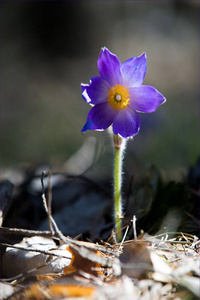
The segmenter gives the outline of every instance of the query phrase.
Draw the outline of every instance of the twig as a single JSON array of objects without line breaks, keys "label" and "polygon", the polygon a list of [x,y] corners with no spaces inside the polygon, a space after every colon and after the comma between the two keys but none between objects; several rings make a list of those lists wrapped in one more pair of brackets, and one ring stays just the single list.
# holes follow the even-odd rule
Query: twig
[{"label": "twig", "polygon": [[[109,238],[108,237],[107,243],[115,236],[117,232],[113,232]],[[127,228],[127,225],[126,225],[120,229],[120,231],[125,230],[123,229]]]},{"label": "twig", "polygon": [[[62,258],[71,259],[71,257],[68,257],[64,255],[57,254],[47,250],[36,249],[34,248],[29,248],[20,246],[12,245],[5,243],[1,243],[1,245],[7,247],[17,249],[24,251],[28,251],[41,253],[41,254],[54,256]],[[63,249],[52,248],[51,250],[54,251],[63,251]]]},{"label": "twig", "polygon": [[[164,244],[188,244],[188,242],[186,241],[180,241],[172,240],[174,241],[168,240],[162,240],[157,238],[157,239],[153,237],[144,237],[144,239],[139,239],[136,241],[141,242],[147,243],[146,242]],[[124,242],[125,244],[130,243],[135,240],[129,240]],[[198,243],[199,242],[195,243],[198,244]],[[191,241],[190,243],[192,244]]]},{"label": "twig", "polygon": [[[48,211],[50,216],[52,215],[52,195],[51,180],[51,175],[49,172],[48,181],[48,200],[47,198],[48,202]],[[49,228],[53,236],[55,234],[52,224],[50,220],[50,217],[49,219]]]},{"label": "twig", "polygon": [[120,244],[119,251],[119,253],[122,249],[122,246],[124,242],[127,235],[127,233],[129,228],[128,224],[124,235],[122,240]]},{"label": "twig", "polygon": [[[52,235],[52,237],[55,233],[52,226],[51,217],[51,197],[49,198],[48,196],[48,204],[47,205],[47,200],[46,200],[44,184],[43,180],[45,175],[46,175],[44,170],[41,175],[42,194],[43,205],[47,214],[48,220],[49,229]],[[48,177],[48,195],[49,197],[50,193],[49,191],[50,189],[49,185],[50,183],[50,177]]]},{"label": "twig", "polygon": [[[49,231],[37,231],[18,228],[14,228],[0,227],[0,235],[13,235],[11,234],[17,235],[21,235],[26,237],[39,236],[48,237],[52,238],[51,232]],[[83,246],[89,249],[98,250],[105,253],[113,255],[118,255],[113,251],[116,249],[111,250],[107,249],[104,248],[106,247],[99,245],[95,245],[95,248],[86,244]],[[71,239],[71,242],[80,246],[80,242],[75,240]],[[54,234],[56,235],[52,237],[55,239],[61,240],[60,239],[58,234]],[[63,237],[66,239],[70,239],[71,238]],[[8,245],[7,246],[11,247],[11,245]],[[2,243],[0,244],[2,245],[4,244]]]},{"label": "twig", "polygon": [[[50,260],[49,262],[47,262],[41,265],[36,267],[36,268],[31,269],[25,272],[20,274],[13,277],[7,278],[2,278],[1,277],[0,282],[12,282],[20,279],[23,280],[28,274],[28,276],[32,274],[30,273],[32,273],[52,263],[51,262]],[[6,299],[8,299],[7,297]]]},{"label": "twig", "polygon": [[[109,266],[111,267],[112,265],[109,259],[102,257],[99,256],[95,253],[94,252],[95,249],[91,247],[83,246],[82,245],[71,238],[67,237],[64,236],[58,227],[55,221],[52,216],[53,215],[50,215],[47,205],[46,198],[44,192],[42,194],[42,196],[43,204],[48,216],[49,220],[49,222],[51,222],[54,227],[56,232],[56,236],[58,236],[63,242],[67,244],[78,252],[81,256],[90,260],[101,264],[105,266]],[[45,172],[42,172],[41,180],[43,192],[44,191],[44,186],[43,179],[45,175]],[[107,253],[109,252],[107,251],[106,251]]]},{"label": "twig", "polygon": [[[43,179],[45,175],[45,172],[43,171],[41,176],[42,192],[42,197],[44,208],[48,216],[49,224],[51,223],[53,225],[56,232],[56,237],[57,235],[60,239],[62,241],[70,246],[71,248],[76,250],[81,256],[94,262],[96,262],[101,264],[107,267],[112,267],[112,265],[110,259],[102,257],[94,253],[94,247],[87,247],[85,244],[84,246],[74,240],[74,239],[67,237],[64,236],[58,227],[55,221],[50,213],[48,208],[46,199],[44,191],[44,184]],[[107,253],[108,253],[108,251],[104,251]],[[112,251],[112,255],[114,254]]]},{"label": "twig", "polygon": [[134,239],[137,240],[137,236],[136,227],[136,219],[137,221],[135,214],[133,217],[133,229]]},{"label": "twig", "polygon": [[17,235],[21,235],[29,237],[30,236],[39,236],[48,237],[52,237],[52,235],[50,231],[39,231],[17,228],[0,227],[0,235],[13,235],[11,234]]},{"label": "twig", "polygon": [[[174,235],[178,235],[182,236],[183,233],[181,232],[163,232],[165,233],[161,233],[152,237],[156,238],[167,234],[169,235],[172,234]],[[190,237],[190,239],[193,239],[194,237],[194,235],[186,233],[184,233],[184,235]]]}]

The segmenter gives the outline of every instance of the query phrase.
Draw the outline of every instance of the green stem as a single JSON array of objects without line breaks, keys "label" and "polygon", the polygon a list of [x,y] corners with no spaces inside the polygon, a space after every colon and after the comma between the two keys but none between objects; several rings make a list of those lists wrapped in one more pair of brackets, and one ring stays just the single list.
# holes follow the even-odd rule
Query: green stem
[{"label": "green stem", "polygon": [[117,135],[114,135],[115,158],[114,161],[114,208],[115,224],[115,228],[117,240],[119,242],[122,240],[121,223],[122,210],[121,197],[122,174],[122,158],[123,146],[123,142],[122,138]]}]

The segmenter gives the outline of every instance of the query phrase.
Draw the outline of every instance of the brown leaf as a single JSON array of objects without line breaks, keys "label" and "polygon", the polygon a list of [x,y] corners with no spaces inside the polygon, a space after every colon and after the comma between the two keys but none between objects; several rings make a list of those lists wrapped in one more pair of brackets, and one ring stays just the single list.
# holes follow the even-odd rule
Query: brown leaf
[{"label": "brown leaf", "polygon": [[[73,249],[69,246],[67,246],[66,249],[71,252],[72,256],[70,264],[63,269],[65,275],[69,275],[73,273],[73,275],[78,274],[79,274],[80,271],[90,274],[95,275],[93,276],[103,275],[103,274],[100,270],[101,265],[99,263],[91,261],[88,257],[88,259],[81,256],[77,250]],[[90,250],[93,252],[97,255],[100,256],[100,251],[98,250]]]},{"label": "brown leaf", "polygon": [[49,290],[52,292],[55,297],[61,296],[64,297],[68,296],[69,297],[90,297],[94,294],[95,290],[95,288],[91,286],[85,286],[73,285],[69,285],[55,284],[57,285],[53,285],[49,286]]},{"label": "brown leaf", "polygon": [[41,274],[36,276],[37,280],[41,282],[52,281],[57,277],[57,274],[48,275],[50,274],[48,274],[46,275]]},{"label": "brown leaf", "polygon": [[92,297],[95,291],[95,287],[89,286],[80,285],[72,284],[51,284],[47,286],[39,284],[33,284],[28,288],[23,291],[23,293],[19,293],[20,297],[19,299],[24,300],[38,300],[55,299],[59,299],[62,297],[85,297],[89,298]]},{"label": "brown leaf", "polygon": [[128,243],[124,245],[123,249],[123,253],[121,254],[119,258],[121,263],[122,274],[124,274],[130,277],[131,278],[135,278],[139,279],[146,278],[149,271],[152,270],[152,265],[150,257],[149,250],[148,250],[143,242],[132,241],[131,243]]}]

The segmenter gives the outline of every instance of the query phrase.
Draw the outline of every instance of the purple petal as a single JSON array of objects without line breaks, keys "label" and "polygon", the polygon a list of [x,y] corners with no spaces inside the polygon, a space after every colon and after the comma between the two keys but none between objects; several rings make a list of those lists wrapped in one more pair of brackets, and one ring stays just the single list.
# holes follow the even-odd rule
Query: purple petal
[{"label": "purple petal", "polygon": [[98,69],[101,76],[108,82],[110,86],[114,86],[118,84],[122,84],[122,78],[120,69],[121,65],[120,61],[117,56],[111,53],[106,47],[102,48],[99,58],[97,62]]},{"label": "purple petal", "polygon": [[83,84],[81,85],[82,91],[82,95],[84,99],[87,103],[94,104],[92,105],[97,104],[107,101],[107,97],[109,89],[110,88],[106,80],[105,80],[100,76],[96,76],[91,78],[90,83],[89,85]]},{"label": "purple petal", "polygon": [[88,130],[93,130],[100,131],[104,129],[99,130],[101,129],[97,129],[99,128],[92,123],[92,122],[93,121],[88,118],[86,123],[83,127],[81,131],[82,132],[84,132]]},{"label": "purple petal", "polygon": [[124,110],[119,111],[117,115],[115,117],[114,115],[113,126],[113,130],[114,134],[120,134],[122,137],[127,138],[137,134],[140,128],[140,118],[137,112],[133,109],[129,107]]},{"label": "purple petal", "polygon": [[110,106],[107,102],[106,102],[95,105],[95,106],[91,109],[88,115],[87,121],[82,130],[80,131],[84,132],[87,130],[104,130],[108,128],[112,123],[115,112]]},{"label": "purple petal", "polygon": [[143,82],[146,72],[147,62],[146,53],[144,53],[139,57],[135,57],[131,58],[124,62],[121,66],[121,72],[123,77],[124,83],[128,88],[140,86]]},{"label": "purple petal", "polygon": [[147,86],[143,85],[142,86],[135,88],[133,88],[129,89],[131,95],[131,99],[130,103],[131,107],[140,112],[149,113],[154,112],[160,104],[164,103],[166,100],[164,96],[160,93],[157,90],[157,89],[151,86]]}]

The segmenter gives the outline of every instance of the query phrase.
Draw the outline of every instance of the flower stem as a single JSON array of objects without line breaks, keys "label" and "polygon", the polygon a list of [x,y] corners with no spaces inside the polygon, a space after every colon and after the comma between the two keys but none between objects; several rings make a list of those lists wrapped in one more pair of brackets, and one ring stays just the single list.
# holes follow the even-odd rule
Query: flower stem
[{"label": "flower stem", "polygon": [[114,135],[115,159],[114,157],[114,206],[115,226],[115,231],[117,232],[116,237],[117,237],[117,241],[120,242],[122,238],[121,225],[122,208],[121,197],[122,174],[122,163],[123,143],[123,139],[118,135]]}]

